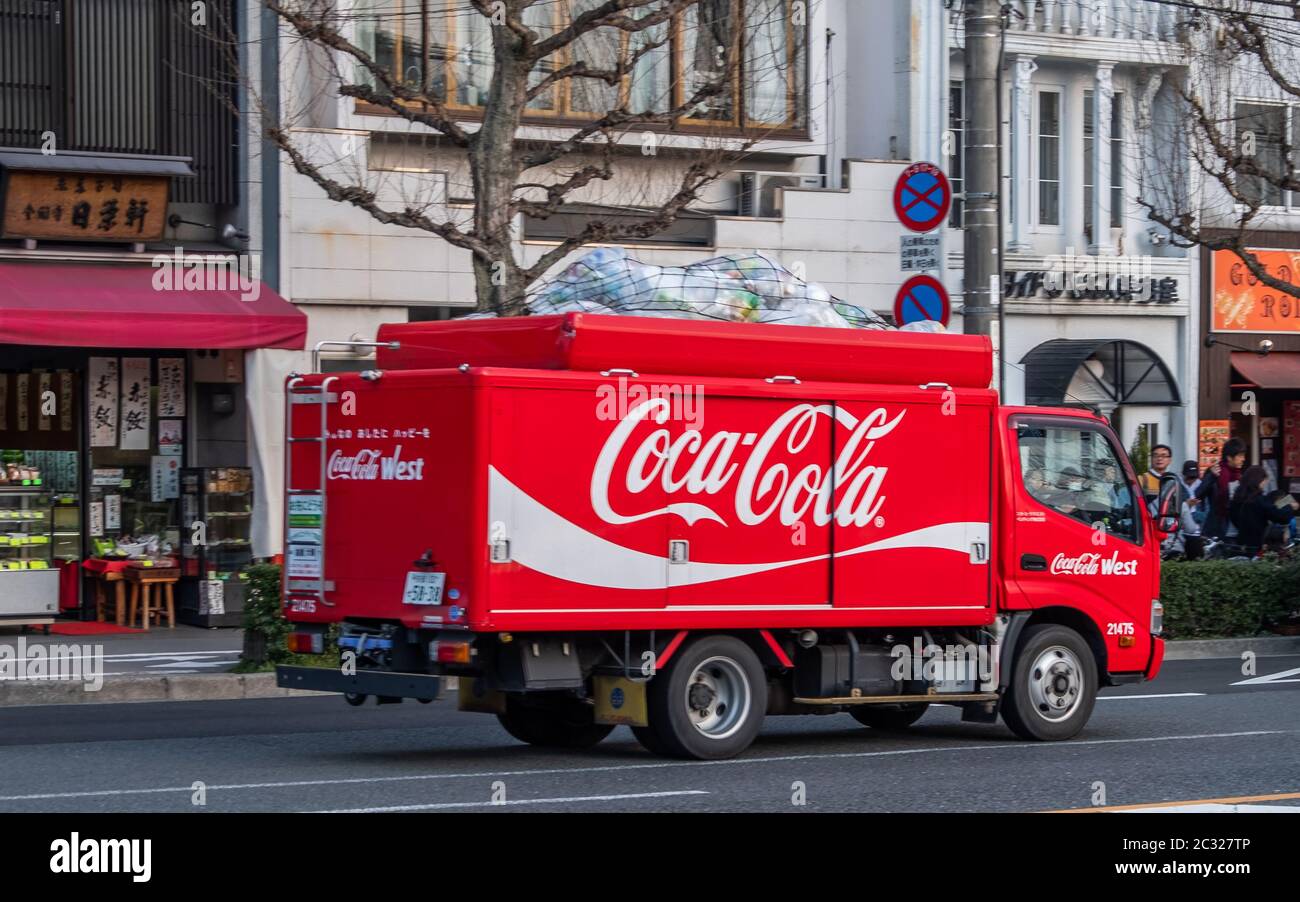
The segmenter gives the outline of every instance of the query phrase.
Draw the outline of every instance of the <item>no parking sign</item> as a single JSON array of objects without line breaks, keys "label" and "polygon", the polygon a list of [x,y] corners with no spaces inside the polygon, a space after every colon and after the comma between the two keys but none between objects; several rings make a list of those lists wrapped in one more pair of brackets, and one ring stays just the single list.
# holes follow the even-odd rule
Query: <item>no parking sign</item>
[{"label": "no parking sign", "polygon": [[894,209],[899,222],[910,230],[917,232],[928,232],[943,223],[950,209],[952,197],[951,186],[940,168],[928,162],[915,162],[906,167],[900,175],[896,183],[893,196]]},{"label": "no parking sign", "polygon": [[897,292],[894,304],[895,323],[900,327],[910,323],[928,320],[940,322],[944,327],[948,325],[950,310],[950,302],[945,288],[939,280],[929,275],[917,275],[907,280]]}]

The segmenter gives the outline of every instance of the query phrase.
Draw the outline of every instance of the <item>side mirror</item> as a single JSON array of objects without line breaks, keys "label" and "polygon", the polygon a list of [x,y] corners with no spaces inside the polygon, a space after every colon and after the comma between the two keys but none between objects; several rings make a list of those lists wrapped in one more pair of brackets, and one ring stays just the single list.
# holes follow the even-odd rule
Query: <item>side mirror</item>
[{"label": "side mirror", "polygon": [[1173,533],[1178,527],[1180,513],[1179,508],[1180,491],[1177,477],[1166,473],[1161,479],[1159,492],[1156,505],[1156,529],[1165,534]]}]

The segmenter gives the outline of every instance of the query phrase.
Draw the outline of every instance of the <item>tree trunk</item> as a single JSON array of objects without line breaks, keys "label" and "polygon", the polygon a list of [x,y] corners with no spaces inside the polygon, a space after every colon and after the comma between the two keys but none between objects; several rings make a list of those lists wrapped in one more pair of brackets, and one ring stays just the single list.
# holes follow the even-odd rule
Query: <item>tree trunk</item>
[{"label": "tree trunk", "polygon": [[527,70],[519,61],[513,43],[519,39],[505,27],[493,27],[495,64],[488,99],[484,106],[484,118],[470,150],[470,164],[475,201],[474,230],[491,257],[474,254],[477,307],[505,316],[519,315],[524,312],[523,300],[526,287],[515,254],[511,206],[519,173],[519,163],[515,153],[514,142],[525,105]]}]

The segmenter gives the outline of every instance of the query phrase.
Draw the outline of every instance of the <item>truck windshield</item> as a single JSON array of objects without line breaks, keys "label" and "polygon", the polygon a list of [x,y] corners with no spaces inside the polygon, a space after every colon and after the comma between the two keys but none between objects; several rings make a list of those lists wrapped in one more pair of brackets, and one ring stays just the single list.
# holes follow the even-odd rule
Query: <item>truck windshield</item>
[{"label": "truck windshield", "polygon": [[1048,425],[1034,423],[1017,425],[1020,466],[1025,489],[1034,499],[1053,510],[1092,526],[1103,524],[1108,533],[1137,542],[1139,534],[1134,491],[1126,480],[1124,470],[1110,442],[1102,432],[1086,425]]}]

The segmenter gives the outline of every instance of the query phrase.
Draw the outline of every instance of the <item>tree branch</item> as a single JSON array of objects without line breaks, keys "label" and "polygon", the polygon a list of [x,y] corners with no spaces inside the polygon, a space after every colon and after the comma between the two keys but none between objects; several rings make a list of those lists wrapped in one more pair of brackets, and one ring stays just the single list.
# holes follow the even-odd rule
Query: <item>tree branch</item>
[{"label": "tree branch", "polygon": [[381,223],[402,226],[432,233],[441,237],[449,243],[488,259],[492,258],[483,242],[472,232],[466,232],[449,222],[435,222],[422,213],[410,207],[399,213],[385,209],[377,203],[375,192],[358,185],[345,185],[327,176],[315,165],[309,161],[283,130],[278,128],[266,128],[265,135],[288,157],[296,171],[308,178],[322,189],[331,200],[356,206]]},{"label": "tree branch", "polygon": [[[551,36],[535,44],[530,51],[533,60],[541,59],[569,46],[582,36],[600,27],[612,27],[626,33],[636,33],[670,21],[680,12],[696,4],[700,0],[607,0],[599,5],[573,18],[569,24]],[[662,3],[659,8],[643,16],[636,17],[626,14],[649,6],[653,2]]]},{"label": "tree branch", "polygon": [[681,212],[698,197],[700,189],[720,176],[722,172],[708,162],[698,161],[686,169],[676,193],[651,215],[634,223],[618,226],[597,218],[591,218],[578,235],[564,239],[555,247],[547,251],[534,264],[523,271],[526,282],[530,285],[573,250],[588,244],[613,242],[629,238],[645,238],[653,236],[675,222]]}]

